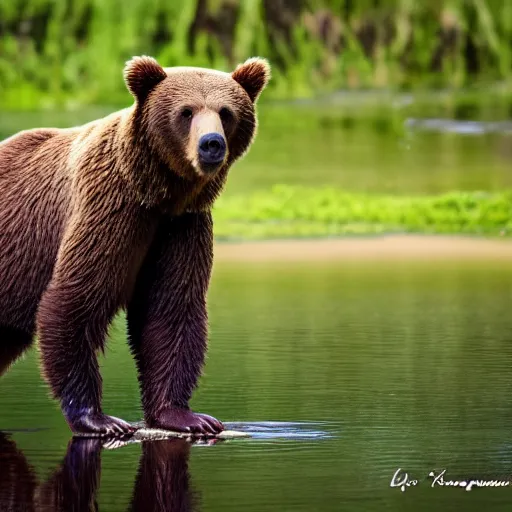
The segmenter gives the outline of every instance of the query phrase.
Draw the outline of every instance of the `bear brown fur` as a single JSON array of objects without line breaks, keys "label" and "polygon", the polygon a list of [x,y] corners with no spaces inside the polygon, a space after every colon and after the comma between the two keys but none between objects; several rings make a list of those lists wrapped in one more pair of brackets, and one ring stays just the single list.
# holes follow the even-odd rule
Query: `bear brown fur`
[{"label": "bear brown fur", "polygon": [[188,403],[203,366],[207,340],[206,297],[213,260],[211,207],[221,191],[231,165],[244,154],[252,142],[257,125],[254,104],[269,80],[269,65],[264,59],[254,58],[239,66],[232,74],[198,68],[163,68],[151,57],[137,57],[126,63],[125,81],[135,100],[134,106],[80,127],[68,129],[34,129],[14,135],[0,145],[0,375],[31,343],[34,334],[38,335],[43,371],[73,431],[100,435],[131,432],[134,428],[122,420],[105,415],[101,408],[102,383],[95,352],[104,348],[107,329],[115,314],[123,307],[127,312],[130,345],[137,365],[145,418],[149,426],[201,433],[215,433],[222,429],[222,424],[210,416],[191,413]]}]

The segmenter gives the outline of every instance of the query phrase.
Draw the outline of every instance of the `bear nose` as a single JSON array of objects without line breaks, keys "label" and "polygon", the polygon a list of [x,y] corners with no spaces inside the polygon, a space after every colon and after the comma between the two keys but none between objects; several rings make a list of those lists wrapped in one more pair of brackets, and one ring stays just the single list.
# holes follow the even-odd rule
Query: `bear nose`
[{"label": "bear nose", "polygon": [[226,143],[224,137],[217,133],[211,133],[202,136],[199,141],[199,159],[202,164],[211,165],[217,165],[223,162],[226,154]]}]

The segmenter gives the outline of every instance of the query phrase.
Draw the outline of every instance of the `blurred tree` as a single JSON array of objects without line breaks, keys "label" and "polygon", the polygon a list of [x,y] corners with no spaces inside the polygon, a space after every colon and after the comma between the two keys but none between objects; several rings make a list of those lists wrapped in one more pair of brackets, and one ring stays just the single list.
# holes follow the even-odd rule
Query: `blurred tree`
[{"label": "blurred tree", "polygon": [[0,3],[0,105],[6,107],[35,106],[72,100],[78,102],[124,102],[128,100],[120,76],[121,63],[134,54],[152,54],[166,65],[186,64],[231,69],[238,61],[254,54],[262,54],[271,60],[276,69],[270,91],[276,96],[305,96],[346,87],[459,87],[474,83],[510,79],[512,71],[512,3],[508,0],[431,0],[424,2],[408,0],[187,0],[8,0]]}]

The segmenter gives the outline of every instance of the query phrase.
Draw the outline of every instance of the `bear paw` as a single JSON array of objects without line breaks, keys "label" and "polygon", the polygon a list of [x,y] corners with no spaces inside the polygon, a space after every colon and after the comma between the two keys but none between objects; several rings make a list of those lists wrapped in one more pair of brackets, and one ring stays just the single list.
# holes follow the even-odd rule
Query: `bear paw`
[{"label": "bear paw", "polygon": [[181,408],[170,408],[161,411],[154,417],[147,420],[148,427],[179,432],[186,432],[197,435],[215,435],[224,430],[224,425],[216,419],[206,414],[195,413],[187,409]]},{"label": "bear paw", "polygon": [[84,414],[68,419],[68,423],[73,433],[81,436],[90,437],[124,436],[133,434],[138,429],[124,420],[101,413],[95,412],[84,412]]}]

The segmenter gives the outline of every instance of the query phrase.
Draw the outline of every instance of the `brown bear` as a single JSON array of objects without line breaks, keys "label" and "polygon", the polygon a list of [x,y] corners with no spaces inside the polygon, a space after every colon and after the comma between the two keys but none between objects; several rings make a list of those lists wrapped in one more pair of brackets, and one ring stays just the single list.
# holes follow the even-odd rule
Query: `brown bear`
[{"label": "brown bear", "polygon": [[128,422],[103,414],[101,406],[102,384],[96,356],[97,350],[103,350],[108,326],[119,309],[126,309],[130,346],[137,365],[145,419],[149,426],[201,434],[218,433],[224,426],[211,416],[193,413],[187,406],[203,365],[207,341],[207,319],[206,298],[212,266],[213,251],[211,207],[224,186],[230,166],[246,152],[254,139],[256,127],[255,102],[270,78],[268,61],[253,57],[230,74],[201,68],[162,68],[152,57],[134,57],[125,67],[125,83],[135,99],[134,106],[80,127],[68,129],[34,129],[17,134],[0,143],[0,374],[30,345],[35,333],[38,337],[43,371],[55,397],[59,399],[66,420],[74,432],[94,435],[123,434],[135,430]]}]

